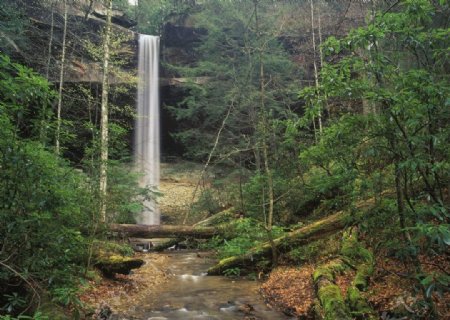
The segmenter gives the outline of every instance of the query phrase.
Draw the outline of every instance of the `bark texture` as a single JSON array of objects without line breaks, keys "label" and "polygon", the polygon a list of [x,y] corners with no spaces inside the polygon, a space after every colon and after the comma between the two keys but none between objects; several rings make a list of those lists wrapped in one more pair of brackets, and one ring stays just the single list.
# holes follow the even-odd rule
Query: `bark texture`
[{"label": "bark texture", "polygon": [[112,0],[106,0],[107,10],[107,14],[104,37],[103,50],[103,70],[101,104],[101,129],[100,127],[101,135],[100,166],[99,188],[101,201],[100,206],[100,217],[102,222],[106,222],[106,207],[107,185],[107,169],[109,136],[108,127],[108,101],[109,85],[108,81],[109,63],[109,51],[111,27]]}]

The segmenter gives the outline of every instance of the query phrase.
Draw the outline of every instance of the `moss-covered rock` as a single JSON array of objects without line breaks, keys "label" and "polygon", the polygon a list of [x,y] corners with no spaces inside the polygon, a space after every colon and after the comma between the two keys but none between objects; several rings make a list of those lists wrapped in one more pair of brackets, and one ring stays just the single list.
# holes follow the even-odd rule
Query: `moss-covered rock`
[{"label": "moss-covered rock", "polygon": [[130,257],[126,257],[118,255],[112,255],[110,256],[102,256],[98,258],[94,266],[101,270],[103,274],[107,277],[113,277],[116,273],[128,275],[132,269],[141,267],[144,263],[143,259],[138,259]]}]

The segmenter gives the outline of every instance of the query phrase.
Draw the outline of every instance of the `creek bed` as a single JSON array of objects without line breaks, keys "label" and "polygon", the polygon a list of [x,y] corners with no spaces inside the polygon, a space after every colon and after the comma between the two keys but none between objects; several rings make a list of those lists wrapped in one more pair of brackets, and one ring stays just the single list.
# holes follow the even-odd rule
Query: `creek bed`
[{"label": "creek bed", "polygon": [[165,272],[170,275],[168,281],[154,289],[152,293],[137,305],[133,305],[133,301],[130,301],[130,307],[126,312],[113,315],[112,320],[130,320],[134,319],[151,320],[160,320],[167,319],[174,320],[181,319],[230,320],[234,319],[263,320],[294,319],[267,307],[258,291],[259,283],[255,281],[240,279],[233,279],[221,276],[206,276],[205,272],[215,261],[208,257],[207,253],[187,251],[175,251],[168,253],[162,253],[167,259]]}]

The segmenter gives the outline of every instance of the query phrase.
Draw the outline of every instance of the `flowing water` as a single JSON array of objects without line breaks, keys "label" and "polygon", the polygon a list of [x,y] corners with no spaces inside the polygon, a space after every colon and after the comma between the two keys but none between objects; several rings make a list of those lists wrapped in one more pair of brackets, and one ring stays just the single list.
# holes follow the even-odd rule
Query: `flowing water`
[{"label": "flowing water", "polygon": [[253,319],[265,320],[294,319],[267,307],[258,292],[259,283],[255,281],[228,278],[220,276],[206,276],[205,272],[214,262],[203,253],[179,251],[179,252],[170,253],[166,264],[169,268],[165,271],[171,275],[168,281],[154,289],[155,292],[140,304],[129,309],[127,314],[114,315],[116,320],[134,319],[151,320],[159,320],[168,319],[172,320],[191,319],[216,320]]},{"label": "flowing water", "polygon": [[[206,276],[205,272],[214,262],[202,254],[194,252],[173,252],[168,256],[166,273],[170,275],[168,281],[155,287],[149,295],[138,301],[129,301],[128,312],[114,315],[112,319],[121,320],[141,319],[145,320],[180,319],[208,319],[212,320],[251,319],[269,320],[288,319],[288,317],[267,307],[258,292],[258,282],[246,280],[234,280],[229,278],[216,276]],[[139,42],[139,71],[138,98],[137,115],[135,127],[135,139],[134,154],[136,169],[143,174],[140,185],[158,188],[160,178],[160,159],[159,96],[158,76],[159,70],[159,37],[144,35],[140,35]],[[154,201],[144,201],[145,209],[140,216],[137,222],[143,224],[160,224],[159,208]]]},{"label": "flowing water", "polygon": [[[159,36],[140,35],[139,40],[138,73],[139,80],[138,87],[138,92],[137,115],[135,124],[134,155],[136,169],[143,174],[140,182],[141,186],[156,189],[158,188],[160,179],[160,134],[159,99]],[[138,223],[145,224],[156,225],[160,223],[160,214],[159,209],[155,201],[146,200],[144,203],[145,208],[137,220]]]}]

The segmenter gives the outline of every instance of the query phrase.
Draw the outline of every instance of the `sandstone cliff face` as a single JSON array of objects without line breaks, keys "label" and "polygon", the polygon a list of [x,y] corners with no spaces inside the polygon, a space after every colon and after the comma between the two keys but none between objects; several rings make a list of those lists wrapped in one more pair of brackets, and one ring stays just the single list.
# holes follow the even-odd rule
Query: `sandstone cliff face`
[{"label": "sandstone cliff face", "polygon": [[[22,27],[21,34],[16,36],[20,40],[13,46],[2,43],[1,50],[11,55],[13,59],[29,66],[44,76],[48,73],[48,79],[52,82],[57,81],[59,73],[64,21],[63,15],[64,11],[62,1],[48,2],[35,0],[31,1],[21,0],[17,1],[11,0],[5,0],[4,5],[11,10],[19,10],[19,16]],[[101,82],[101,36],[104,23],[101,12],[97,10],[98,5],[88,10],[88,1],[69,2],[68,13],[66,49],[65,82]],[[137,62],[136,53],[137,37],[135,32],[118,24],[124,22],[123,14],[116,10],[115,14],[113,58],[116,62],[110,79],[113,84],[133,81]],[[14,34],[9,37],[14,41]]]}]

